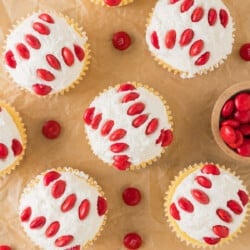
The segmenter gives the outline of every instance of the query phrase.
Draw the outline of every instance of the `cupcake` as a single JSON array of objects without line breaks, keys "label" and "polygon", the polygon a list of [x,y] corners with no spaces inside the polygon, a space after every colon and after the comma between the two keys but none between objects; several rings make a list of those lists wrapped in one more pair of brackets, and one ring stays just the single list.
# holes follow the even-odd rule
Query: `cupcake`
[{"label": "cupcake", "polygon": [[103,6],[113,7],[117,7],[127,5],[133,2],[135,0],[90,0],[90,1]]},{"label": "cupcake", "polygon": [[82,172],[71,168],[66,167],[54,170],[50,170],[38,176],[28,184],[21,195],[19,209],[20,220],[25,232],[37,246],[43,249],[60,249],[69,250],[71,249],[78,250],[87,245],[92,244],[94,239],[99,235],[105,223],[107,208],[107,202],[101,189],[94,180]]},{"label": "cupcake", "polygon": [[54,13],[47,13],[39,12],[30,16],[17,24],[7,37],[6,42],[4,56],[5,60],[4,65],[11,78],[21,87],[41,96],[64,92],[75,85],[82,77],[87,69],[89,62],[89,51],[87,42],[87,38],[84,32],[70,19]]},{"label": "cupcake", "polygon": [[207,164],[200,163],[189,167],[180,172],[180,173],[171,184],[165,199],[165,213],[168,219],[170,225],[179,238],[194,247],[204,247],[219,245],[230,241],[239,234],[248,214],[249,195],[243,185],[241,180],[228,170],[215,164]]},{"label": "cupcake", "polygon": [[111,165],[120,170],[133,169],[138,169],[152,163],[156,158],[160,157],[166,147],[170,145],[173,139],[172,126],[172,117],[168,106],[161,96],[151,88],[141,84],[128,82],[110,88],[102,93],[94,99],[84,113],[83,118],[85,122],[85,129],[87,134],[87,138],[94,154],[99,157],[102,161]]},{"label": "cupcake", "polygon": [[19,163],[23,157],[25,151],[26,145],[26,132],[22,121],[18,113],[9,105],[1,101],[0,102],[0,176],[4,176],[6,174],[10,173]]},{"label": "cupcake", "polygon": [[146,32],[146,41],[149,50],[159,64],[170,71],[180,74],[182,78],[189,78],[206,73],[219,66],[227,57],[232,51],[232,45],[234,41],[233,30],[233,21],[228,9],[221,0],[212,0],[208,1],[200,0],[158,0],[148,22]]}]

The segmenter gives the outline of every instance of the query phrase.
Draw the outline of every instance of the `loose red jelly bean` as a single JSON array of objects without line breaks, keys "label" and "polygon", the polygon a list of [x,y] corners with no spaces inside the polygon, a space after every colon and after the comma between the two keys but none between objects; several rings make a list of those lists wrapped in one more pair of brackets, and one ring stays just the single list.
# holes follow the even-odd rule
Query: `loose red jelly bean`
[{"label": "loose red jelly bean", "polygon": [[126,204],[130,206],[134,206],[140,203],[141,199],[141,194],[139,190],[136,188],[130,187],[128,188],[127,188],[123,191],[122,196],[123,200]]},{"label": "loose red jelly bean", "polygon": [[45,137],[49,139],[53,139],[57,138],[60,134],[61,130],[61,126],[58,122],[53,120],[50,120],[45,122],[42,128],[42,132]]},{"label": "loose red jelly bean", "polygon": [[228,120],[224,120],[221,124],[221,126],[230,126],[234,128],[238,128],[240,126],[240,122],[236,120],[232,119],[226,119]]},{"label": "loose red jelly bean", "polygon": [[244,93],[239,93],[235,98],[234,103],[235,101],[235,106],[237,109],[237,110],[241,111],[245,111],[250,110],[250,94],[243,92]]},{"label": "loose red jelly bean", "polygon": [[244,124],[240,125],[240,128],[239,128],[243,135],[246,136],[250,135],[250,124]]},{"label": "loose red jelly bean", "polygon": [[128,33],[121,31],[122,32],[118,32],[113,35],[112,42],[114,47],[119,50],[126,50],[131,44],[131,39]]},{"label": "loose red jelly bean", "polygon": [[136,233],[129,233],[125,235],[123,239],[123,243],[126,248],[130,250],[137,249],[139,249],[142,243],[142,238]]},{"label": "loose red jelly bean", "polygon": [[244,43],[240,49],[240,55],[242,59],[246,61],[250,61],[250,43],[246,43],[245,45]]},{"label": "loose red jelly bean", "polygon": [[234,110],[234,101],[230,99],[230,100],[227,101],[224,105],[221,112],[221,116],[224,118],[226,118],[232,115]]},{"label": "loose red jelly bean", "polygon": [[5,144],[1,143],[0,144],[0,159],[2,159],[3,160],[7,158],[8,154],[8,149]]},{"label": "loose red jelly bean", "polygon": [[109,6],[118,6],[121,2],[121,0],[104,0],[105,3]]},{"label": "loose red jelly bean", "polygon": [[239,147],[237,149],[238,154],[242,155],[243,156],[250,156],[250,139],[244,139],[243,144]]},{"label": "loose red jelly bean", "polygon": [[236,135],[235,131],[232,127],[228,126],[222,126],[220,130],[220,134],[222,138],[225,142],[229,144],[231,143],[235,143],[236,139]]},{"label": "loose red jelly bean", "polygon": [[11,250],[11,247],[10,247],[6,245],[0,245],[0,250]]}]

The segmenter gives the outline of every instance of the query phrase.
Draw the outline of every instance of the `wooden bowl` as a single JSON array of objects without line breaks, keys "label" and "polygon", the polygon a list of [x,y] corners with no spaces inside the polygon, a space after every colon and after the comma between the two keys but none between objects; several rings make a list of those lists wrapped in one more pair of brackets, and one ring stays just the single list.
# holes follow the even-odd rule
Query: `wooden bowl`
[{"label": "wooden bowl", "polygon": [[216,142],[223,151],[228,155],[233,158],[237,160],[242,161],[249,163],[250,163],[250,157],[242,156],[240,155],[228,146],[222,139],[220,135],[220,124],[221,112],[222,108],[226,101],[240,92],[246,91],[250,92],[250,81],[246,82],[242,82],[234,85],[225,90],[219,97],[216,102],[213,109],[212,113],[211,122],[211,126],[213,135]]}]

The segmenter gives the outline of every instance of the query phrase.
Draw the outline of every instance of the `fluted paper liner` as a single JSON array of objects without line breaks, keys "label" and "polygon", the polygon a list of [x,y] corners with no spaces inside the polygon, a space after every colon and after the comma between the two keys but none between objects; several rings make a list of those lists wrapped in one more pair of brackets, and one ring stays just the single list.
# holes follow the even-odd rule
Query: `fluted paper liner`
[{"label": "fluted paper liner", "polygon": [[[142,87],[146,89],[150,92],[154,94],[160,98],[162,102],[165,107],[166,113],[167,113],[168,121],[171,126],[170,130],[173,132],[173,127],[174,123],[173,122],[173,118],[172,113],[169,106],[168,105],[166,100],[156,91],[152,88],[144,84],[136,82],[132,82],[128,81],[127,83],[131,84],[138,88],[138,87]],[[155,157],[150,160],[143,162],[137,165],[132,165],[125,171],[131,170],[133,170],[132,171],[141,169],[153,164],[155,162],[162,156],[165,151],[170,145],[166,147],[162,147],[160,155],[159,155]],[[99,96],[101,95],[110,89],[114,88],[118,88],[122,83],[111,86],[109,86],[109,87],[105,89],[96,96]],[[90,147],[92,152],[93,152],[92,147],[87,134],[86,129],[85,131],[85,137]],[[105,163],[114,168],[114,166],[113,165],[106,162]],[[102,160],[99,156],[95,154],[100,160]]]},{"label": "fluted paper liner", "polygon": [[[88,182],[87,183],[97,189],[99,195],[103,197],[107,200],[102,189],[94,179],[88,175],[84,173],[84,172],[77,169],[74,169],[70,167],[59,167],[57,168],[53,168],[46,171],[36,177],[29,182],[23,190],[20,199],[21,200],[23,196],[31,191],[34,186],[36,186],[39,181],[39,178],[43,177],[48,171],[52,171],[53,170],[59,172],[69,172],[81,178],[82,178],[86,176],[89,178],[83,180]],[[103,222],[95,236],[91,239],[84,245],[81,246],[81,249],[84,249],[91,245],[93,245],[94,241],[100,236],[103,230],[106,223],[108,210],[107,210],[103,216]],[[30,239],[38,248],[39,246],[34,241]],[[28,237],[29,238],[30,238],[28,234],[27,234],[25,230],[23,230]],[[21,211],[19,211],[20,215]]]},{"label": "fluted paper liner", "polygon": [[24,156],[26,149],[27,139],[26,130],[23,123],[22,118],[21,118],[19,113],[11,106],[5,102],[1,100],[0,101],[0,107],[1,107],[5,108],[11,117],[12,117],[13,121],[17,128],[21,137],[21,141],[23,149],[21,154],[15,157],[15,160],[8,166],[2,169],[0,169],[0,177],[1,177],[7,174],[10,174],[12,170],[14,170],[20,163]]},{"label": "fluted paper liner", "polygon": [[[221,238],[220,242],[215,245],[211,245],[207,244],[204,242],[199,241],[189,236],[188,234],[181,230],[176,222],[172,217],[169,212],[169,209],[171,204],[172,198],[174,194],[176,189],[181,183],[185,178],[195,171],[202,168],[205,164],[213,164],[222,169],[228,172],[228,174],[235,176],[239,179],[240,179],[236,174],[229,169],[227,169],[224,165],[220,166],[219,164],[215,164],[210,162],[201,163],[203,162],[199,163],[196,163],[185,168],[181,171],[179,173],[171,183],[169,186],[168,190],[165,195],[164,200],[164,213],[167,218],[167,221],[171,229],[177,236],[180,240],[185,242],[188,245],[190,245],[195,248],[207,248],[211,249],[216,248],[222,245],[229,243],[239,235],[244,227],[245,227],[248,218],[250,214],[250,207],[249,202],[246,206],[246,214],[244,219],[242,223],[238,229],[227,237],[225,238]],[[245,190],[247,190],[245,187],[244,185]]]},{"label": "fluted paper liner", "polygon": [[[213,71],[225,62],[225,61],[228,57],[229,54],[227,55],[218,62],[211,67],[207,69],[204,69],[194,74],[194,76],[189,77],[189,72],[182,71],[178,69],[173,67],[169,64],[161,59],[154,53],[150,51],[150,53],[153,57],[156,62],[162,67],[175,75],[178,74],[183,78],[192,78],[198,75],[205,75],[209,72]],[[146,23],[146,30],[147,30],[154,12],[154,8],[153,7],[151,12],[152,13],[150,13]],[[233,29],[232,33],[232,37],[233,39],[232,44],[234,44],[235,38],[235,34],[234,36],[235,30],[235,26],[233,20],[232,21]]]},{"label": "fluted paper liner", "polygon": [[[32,15],[36,13],[46,13],[59,16],[60,17],[64,18],[67,22],[81,37],[85,37],[86,41],[82,47],[84,51],[85,55],[83,62],[83,66],[78,78],[63,89],[56,92],[50,93],[47,95],[39,95],[32,91],[16,83],[11,74],[5,70],[7,73],[11,81],[17,85],[20,90],[31,93],[40,98],[49,98],[52,96],[64,95],[66,91],[67,92],[76,87],[76,85],[80,83],[80,82],[86,74],[87,70],[88,70],[91,58],[90,52],[90,46],[88,42],[88,38],[85,31],[83,31],[83,28],[79,26],[79,24],[73,19],[60,13],[53,11],[40,10],[29,14],[25,17],[20,18],[16,23],[12,25],[12,27],[9,31],[7,36],[6,36],[3,47],[3,53],[4,53],[6,52],[7,43],[7,39],[8,37],[18,26],[20,24],[26,19]],[[3,55],[3,59],[4,58],[4,54]],[[5,66],[5,61],[4,64]]]},{"label": "fluted paper liner", "polygon": [[89,0],[92,2],[96,4],[98,4],[102,6],[113,7],[119,7],[127,5],[133,2],[135,1],[133,0],[121,0],[121,3],[119,5],[115,6],[110,6],[106,4],[105,4],[104,0]]}]

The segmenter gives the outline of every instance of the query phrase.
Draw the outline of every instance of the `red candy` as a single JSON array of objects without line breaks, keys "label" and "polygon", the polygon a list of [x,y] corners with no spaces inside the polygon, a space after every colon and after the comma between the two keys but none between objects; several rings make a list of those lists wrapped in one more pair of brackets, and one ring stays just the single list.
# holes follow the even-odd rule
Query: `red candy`
[{"label": "red candy", "polygon": [[16,49],[19,55],[24,59],[28,59],[30,58],[30,54],[28,48],[22,43],[20,43],[16,45]]},{"label": "red candy", "polygon": [[198,58],[195,62],[196,67],[197,66],[201,66],[207,63],[210,57],[210,52],[206,52]]},{"label": "red candy", "polygon": [[158,36],[155,30],[151,35],[151,42],[153,46],[157,49],[160,49]]},{"label": "red candy", "polygon": [[50,71],[43,69],[37,69],[36,72],[37,76],[41,79],[47,81],[52,81],[56,78],[55,77]]},{"label": "red candy", "polygon": [[181,46],[185,46],[189,44],[192,40],[194,36],[194,31],[191,29],[187,29],[185,30],[184,30],[182,34],[179,42]]},{"label": "red candy", "polygon": [[156,144],[162,143],[161,144],[162,147],[166,147],[170,145],[172,143],[173,139],[173,133],[172,131],[168,129],[169,130],[161,130],[161,131],[160,135],[156,141]]},{"label": "red candy", "polygon": [[218,209],[217,208],[216,213],[220,219],[224,221],[225,222],[229,223],[232,222],[232,217],[229,212],[223,209]]},{"label": "red candy", "polygon": [[28,208],[25,208],[22,212],[20,216],[21,221],[23,222],[27,222],[29,220],[32,213],[32,211],[31,207],[26,207]]},{"label": "red candy", "polygon": [[82,49],[83,48],[77,45],[74,45],[74,50],[75,54],[79,61],[82,61],[84,59],[85,55],[84,50]]},{"label": "red candy", "polygon": [[231,143],[235,143],[236,139],[236,133],[234,129],[232,127],[228,126],[222,126],[220,130],[220,134],[222,138],[225,142],[229,144]]},{"label": "red candy", "polygon": [[229,234],[229,228],[225,226],[219,225],[215,225],[217,226],[213,226],[213,232],[218,236],[221,238],[226,238]]},{"label": "red candy", "polygon": [[12,153],[13,151],[14,156],[18,156],[19,155],[23,152],[23,147],[20,141],[16,139],[14,139],[13,138],[11,147],[12,149]]},{"label": "red candy", "polygon": [[53,184],[53,185],[51,189],[51,195],[56,199],[60,198],[64,193],[66,188],[66,182],[63,180],[59,180],[57,181]]},{"label": "red candy", "polygon": [[143,112],[145,108],[145,104],[141,102],[136,102],[138,103],[135,103],[128,108],[127,113],[127,114],[131,116],[139,114]]},{"label": "red candy", "polygon": [[91,124],[90,124],[93,130],[94,129],[98,129],[100,123],[102,119],[102,114],[100,113],[96,115],[91,122]]},{"label": "red candy", "polygon": [[122,92],[126,91],[135,90],[136,89],[135,86],[130,83],[125,83],[121,84],[117,90],[118,92]]},{"label": "red candy", "polygon": [[178,210],[175,204],[176,203],[172,203],[170,206],[170,213],[173,218],[177,220],[180,220],[180,215]]},{"label": "red candy", "polygon": [[49,94],[52,90],[52,88],[50,86],[42,84],[34,84],[32,87],[34,92],[39,95],[44,96]]},{"label": "red candy", "polygon": [[25,37],[26,42],[34,49],[40,49],[41,45],[40,41],[34,36],[30,34],[27,34]]},{"label": "red candy", "polygon": [[122,139],[127,133],[127,131],[123,129],[118,129],[113,132],[112,133],[109,138],[110,141],[116,141]]},{"label": "red candy", "polygon": [[148,118],[148,115],[147,114],[144,114],[137,116],[133,121],[132,123],[133,127],[137,128],[144,124]]},{"label": "red candy", "polygon": [[227,207],[233,212],[237,215],[241,214],[243,211],[242,207],[241,206],[237,201],[233,200],[229,200],[227,203]]},{"label": "red candy", "polygon": [[203,176],[196,176],[195,181],[196,179],[197,183],[203,187],[207,188],[211,188],[212,187],[212,183],[207,177]]},{"label": "red candy", "polygon": [[30,228],[33,229],[39,229],[43,227],[46,222],[46,218],[43,216],[38,216],[40,217],[36,217],[35,220],[34,218],[30,224]]},{"label": "red candy", "polygon": [[47,13],[43,13],[39,15],[39,18],[44,21],[48,23],[52,23],[50,24],[54,23],[54,19],[48,14]]},{"label": "red candy", "polygon": [[193,22],[199,22],[202,18],[204,14],[204,9],[202,7],[198,7],[195,9],[194,10],[191,16],[192,23]]},{"label": "red candy", "polygon": [[[228,120],[223,120],[225,121],[221,122],[221,126],[230,126],[234,128],[238,128],[240,126],[240,122],[236,120],[232,119],[226,119]],[[241,132],[243,133],[242,130]]]},{"label": "red candy", "polygon": [[217,13],[215,9],[213,8],[211,8],[208,13],[208,22],[210,26],[211,26],[215,25],[217,18]]},{"label": "red candy", "polygon": [[123,239],[123,243],[124,245],[128,250],[139,249],[142,243],[142,239],[141,239],[140,235],[139,235],[136,233],[129,233],[125,235]]},{"label": "red candy", "polygon": [[205,174],[220,175],[220,171],[218,167],[216,165],[212,164],[206,164],[206,166],[205,164],[201,170],[201,172]]},{"label": "red candy", "polygon": [[0,250],[11,250],[11,247],[10,247],[6,245],[0,245]]},{"label": "red candy", "polygon": [[209,198],[207,194],[201,190],[197,189],[192,189],[191,192],[192,195],[195,200],[202,204],[208,204],[209,202]]},{"label": "red candy", "polygon": [[5,61],[8,66],[12,68],[16,68],[16,62],[15,57],[12,51],[10,50],[6,52],[5,55]]},{"label": "red candy", "polygon": [[106,212],[108,208],[107,202],[106,199],[100,196],[99,195],[97,202],[97,211],[99,216],[103,216]]},{"label": "red candy", "polygon": [[183,197],[178,200],[178,204],[180,207],[182,209],[187,212],[192,213],[194,211],[194,207],[192,203],[187,199]]},{"label": "red candy", "polygon": [[242,59],[246,61],[250,61],[250,43],[245,43],[247,44],[242,45],[240,49],[240,52],[239,52]]},{"label": "red candy", "polygon": [[33,26],[32,26],[34,30],[38,32],[39,34],[44,35],[48,35],[50,34],[50,30],[49,27],[44,24],[39,22],[37,22],[33,23]]},{"label": "red candy", "polygon": [[59,231],[60,227],[60,223],[57,221],[53,222],[47,227],[49,228],[47,228],[45,233],[46,237],[51,237],[53,236]]},{"label": "red candy", "polygon": [[236,96],[234,100],[235,104],[235,107],[238,109],[236,110],[242,111],[246,111],[250,110],[250,94],[246,93],[242,92],[244,93],[241,93],[237,95]]},{"label": "red candy", "polygon": [[61,126],[57,121],[53,120],[50,120],[45,122],[42,128],[42,132],[45,137],[49,139],[53,139],[57,138],[60,134],[61,130]]},{"label": "red candy", "polygon": [[119,170],[125,170],[129,168],[131,164],[130,160],[129,162],[129,157],[126,155],[114,155],[113,157],[114,163],[113,161],[113,166],[115,167]]},{"label": "red candy", "polygon": [[166,48],[171,49],[173,48],[176,42],[176,32],[175,30],[172,30],[168,31],[165,37],[165,44]]},{"label": "red candy", "polygon": [[1,143],[0,144],[0,159],[3,160],[7,158],[8,154],[8,149],[5,144]]},{"label": "red candy", "polygon": [[194,0],[184,0],[182,4],[181,5],[181,10],[180,8],[181,12],[185,12],[189,10],[192,6],[194,4]]},{"label": "red candy", "polygon": [[226,118],[232,115],[234,111],[235,106],[234,105],[234,101],[230,99],[230,100],[227,101],[224,105],[221,112],[221,116],[224,118]]},{"label": "red candy", "polygon": [[110,147],[110,150],[114,153],[119,153],[124,151],[129,147],[128,144],[124,143],[114,143],[116,144],[112,144]]},{"label": "red candy", "polygon": [[146,128],[145,133],[146,135],[150,135],[154,133],[157,129],[159,125],[159,120],[157,118],[153,118],[149,123]]},{"label": "red candy", "polygon": [[229,17],[227,11],[223,9],[221,9],[219,13],[220,21],[220,22],[225,29],[228,23]]},{"label": "red candy", "polygon": [[47,54],[46,57],[46,59],[49,65],[53,68],[57,70],[60,70],[61,69],[61,65],[59,61],[55,56],[51,54]]},{"label": "red candy", "polygon": [[190,48],[189,52],[190,56],[195,56],[199,54],[202,50],[204,46],[204,44],[203,40],[196,40],[198,41],[194,42]]},{"label": "red candy", "polygon": [[90,204],[89,200],[86,199],[82,201],[78,209],[78,215],[80,220],[84,220],[88,215],[90,210]]},{"label": "red candy", "polygon": [[124,103],[126,103],[130,101],[132,101],[138,98],[139,96],[139,94],[135,92],[131,92],[127,94],[122,98],[121,102]]},{"label": "red candy", "polygon": [[227,144],[231,147],[230,148],[234,149],[238,148],[242,145],[244,140],[243,135],[241,132],[242,131],[236,130],[235,129],[236,139],[234,143],[229,143]]},{"label": "red candy", "polygon": [[61,210],[62,212],[66,212],[70,210],[74,207],[76,200],[77,199],[75,194],[70,194],[64,201],[61,206]]},{"label": "red candy", "polygon": [[112,40],[113,45],[116,49],[121,50],[126,50],[131,44],[131,39],[129,35],[127,34],[129,33],[123,32],[118,32],[114,34]]},{"label": "red candy", "polygon": [[108,135],[112,129],[114,125],[114,121],[113,120],[109,120],[107,121],[106,121],[103,125],[101,129],[101,135],[104,136]]},{"label": "red candy", "polygon": [[46,173],[43,178],[43,183],[46,187],[47,186],[52,182],[57,179],[61,176],[61,174],[55,171],[50,171]]},{"label": "red candy", "polygon": [[220,242],[220,240],[222,239],[218,238],[204,237],[203,239],[206,243],[210,245],[214,245]]},{"label": "red candy", "polygon": [[121,2],[121,0],[104,0],[105,3],[109,6],[118,6]]},{"label": "red candy", "polygon": [[87,125],[90,125],[92,121],[95,109],[94,107],[89,107],[91,108],[86,109],[85,113],[84,111],[83,119]]},{"label": "red candy", "polygon": [[237,148],[237,151],[239,155],[249,157],[250,155],[250,139],[244,139],[242,144],[241,146]]},{"label": "red candy", "polygon": [[74,63],[74,56],[72,52],[69,48],[65,47],[62,49],[62,56],[66,65],[68,66],[72,66]]},{"label": "red candy", "polygon": [[55,245],[58,247],[62,247],[66,246],[71,243],[74,239],[75,238],[71,235],[66,235],[62,236],[56,239],[55,241]]},{"label": "red candy", "polygon": [[249,201],[249,199],[248,195],[245,191],[241,190],[239,190],[238,193],[237,193],[241,201],[243,206],[246,206]]},{"label": "red candy", "polygon": [[141,199],[141,194],[139,190],[136,188],[131,187],[127,188],[123,191],[122,196],[124,202],[129,206],[134,206],[140,203]]}]

